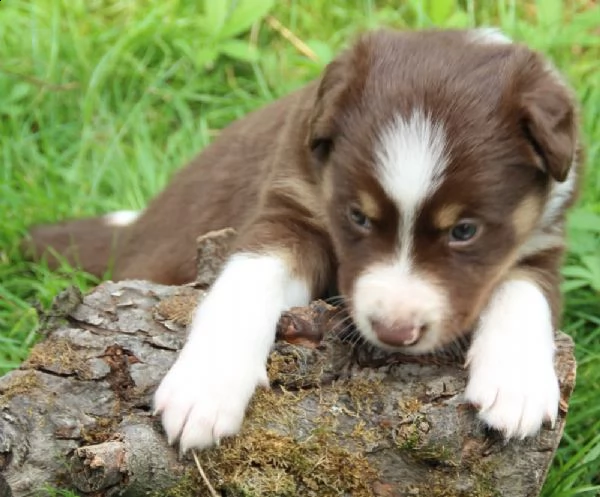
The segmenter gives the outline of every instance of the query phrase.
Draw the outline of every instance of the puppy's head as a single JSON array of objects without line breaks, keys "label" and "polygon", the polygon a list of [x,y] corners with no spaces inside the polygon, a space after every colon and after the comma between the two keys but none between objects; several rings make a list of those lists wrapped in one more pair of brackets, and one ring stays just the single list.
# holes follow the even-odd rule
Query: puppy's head
[{"label": "puppy's head", "polygon": [[363,38],[327,68],[321,82],[311,120],[308,144],[319,172],[331,231],[339,260],[338,283],[360,332],[370,341],[381,346],[417,353],[439,348],[472,328],[495,286],[527,250],[543,250],[560,241],[551,237],[536,239],[562,211],[573,184],[572,165],[577,144],[575,112],[569,91],[546,61],[537,54],[491,31],[435,32],[412,33],[377,32]]}]

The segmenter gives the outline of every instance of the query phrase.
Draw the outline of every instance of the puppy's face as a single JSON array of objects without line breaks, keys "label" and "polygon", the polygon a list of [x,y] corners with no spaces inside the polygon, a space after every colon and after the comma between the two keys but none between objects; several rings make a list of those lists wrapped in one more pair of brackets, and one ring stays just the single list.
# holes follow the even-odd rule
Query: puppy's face
[{"label": "puppy's face", "polygon": [[[572,104],[566,89],[536,54],[498,39],[482,40],[468,32],[413,34],[379,33],[363,40],[328,70],[323,80],[312,126],[312,148],[322,162],[322,187],[339,262],[338,283],[360,332],[371,342],[386,347],[417,353],[433,351],[471,329],[496,285],[531,248],[542,250],[559,242],[560,237],[536,239],[559,206],[552,195],[573,186],[569,171],[576,143]],[[563,190],[555,186],[566,182]]]}]

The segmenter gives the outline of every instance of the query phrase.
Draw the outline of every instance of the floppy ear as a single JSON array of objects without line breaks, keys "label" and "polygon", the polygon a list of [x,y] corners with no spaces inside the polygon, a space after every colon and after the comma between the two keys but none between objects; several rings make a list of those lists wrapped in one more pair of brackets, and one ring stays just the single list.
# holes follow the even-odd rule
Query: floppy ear
[{"label": "floppy ear", "polygon": [[309,120],[309,130],[307,138],[307,144],[313,156],[317,162],[322,163],[327,160],[333,148],[335,136],[337,132],[336,120],[349,76],[346,67],[347,54],[343,54],[328,64],[325,69],[319,84]]},{"label": "floppy ear", "polygon": [[318,163],[324,164],[332,151],[340,128],[340,121],[343,117],[344,109],[359,99],[367,72],[366,68],[369,37],[365,35],[357,40],[353,47],[343,52],[326,67],[319,83],[309,121],[309,132],[307,138],[307,144],[311,151],[313,156]]},{"label": "floppy ear", "polygon": [[546,171],[556,180],[560,182],[565,180],[574,161],[578,143],[578,135],[576,111],[574,101],[570,90],[555,70],[538,55],[532,53],[523,68],[521,98],[522,125],[536,155],[539,167]]}]

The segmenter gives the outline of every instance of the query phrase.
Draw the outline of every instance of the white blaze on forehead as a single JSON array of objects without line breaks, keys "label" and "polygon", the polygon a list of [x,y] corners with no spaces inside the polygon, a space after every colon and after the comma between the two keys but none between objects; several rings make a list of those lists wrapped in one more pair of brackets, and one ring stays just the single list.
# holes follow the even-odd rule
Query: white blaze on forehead
[{"label": "white blaze on forehead", "polygon": [[398,115],[382,132],[375,154],[378,179],[385,192],[396,205],[400,216],[398,251],[387,261],[368,267],[356,280],[353,293],[353,316],[360,331],[367,340],[380,344],[372,325],[372,320],[391,326],[413,326],[417,328],[424,327],[428,330],[418,343],[406,350],[416,352],[430,351],[440,344],[442,324],[449,311],[448,300],[444,290],[412,264],[414,225],[419,209],[440,185],[447,165],[445,134],[441,123],[434,123],[422,110],[416,110],[408,119]]},{"label": "white blaze on forehead", "polygon": [[401,220],[399,233],[400,255],[400,263],[408,272],[412,244],[413,228],[417,213],[423,202],[433,194],[440,184],[447,166],[446,147],[446,137],[441,123],[434,123],[422,110],[417,110],[407,119],[399,115],[382,132],[376,152],[377,170],[378,178],[384,190],[393,202],[397,205]]},{"label": "white blaze on forehead", "polygon": [[412,212],[432,193],[439,184],[446,166],[445,149],[445,136],[440,123],[434,123],[422,111],[417,110],[407,119],[397,116],[392,123],[383,130],[376,154],[379,176],[382,185],[387,194],[401,207],[403,211]]}]

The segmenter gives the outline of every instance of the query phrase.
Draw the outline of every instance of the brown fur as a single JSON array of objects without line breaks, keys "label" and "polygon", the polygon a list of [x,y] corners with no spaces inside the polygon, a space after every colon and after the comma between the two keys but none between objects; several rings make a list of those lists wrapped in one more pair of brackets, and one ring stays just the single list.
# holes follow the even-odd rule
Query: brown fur
[{"label": "brown fur", "polygon": [[50,267],[55,269],[66,263],[72,266],[84,268],[88,272],[101,278],[113,263],[114,251],[123,230],[116,227],[108,227],[102,218],[90,218],[68,221],[51,225],[34,226],[30,229],[29,236],[22,242],[22,250],[29,256],[35,258],[45,257]]},{"label": "brown fur", "polygon": [[[416,264],[449,292],[453,314],[447,324],[449,338],[471,327],[498,281],[525,274],[543,286],[558,318],[558,272],[561,248],[553,247],[519,261],[516,249],[533,231],[548,200],[552,180],[565,181],[577,149],[577,125],[574,105],[567,89],[550,73],[542,56],[520,45],[471,44],[461,32],[401,33],[382,31],[366,35],[329,65],[320,80],[232,124],[188,166],[179,172],[134,225],[118,230],[113,279],[143,278],[174,285],[194,279],[195,238],[200,234],[231,225],[240,232],[238,250],[282,253],[295,273],[309,281],[316,297],[336,283],[343,295],[351,295],[353,283],[368,265],[388,258],[395,252],[401,215],[376,178],[373,155],[382,126],[398,114],[409,116],[416,106],[425,110],[435,122],[443,123],[448,137],[450,165],[442,186],[421,208],[416,224]],[[57,228],[32,229],[32,244],[38,257],[48,246],[68,256],[74,241],[79,255],[69,257],[87,270],[101,275],[108,257],[107,231],[92,220]],[[476,216],[486,223],[478,243],[451,251],[447,244],[448,230],[457,219]],[[347,205],[356,203],[376,222],[368,236],[348,220]],[[91,242],[96,233],[103,237],[103,242]],[[560,230],[564,217],[561,211],[557,221]],[[85,223],[95,230],[86,232]]]}]

